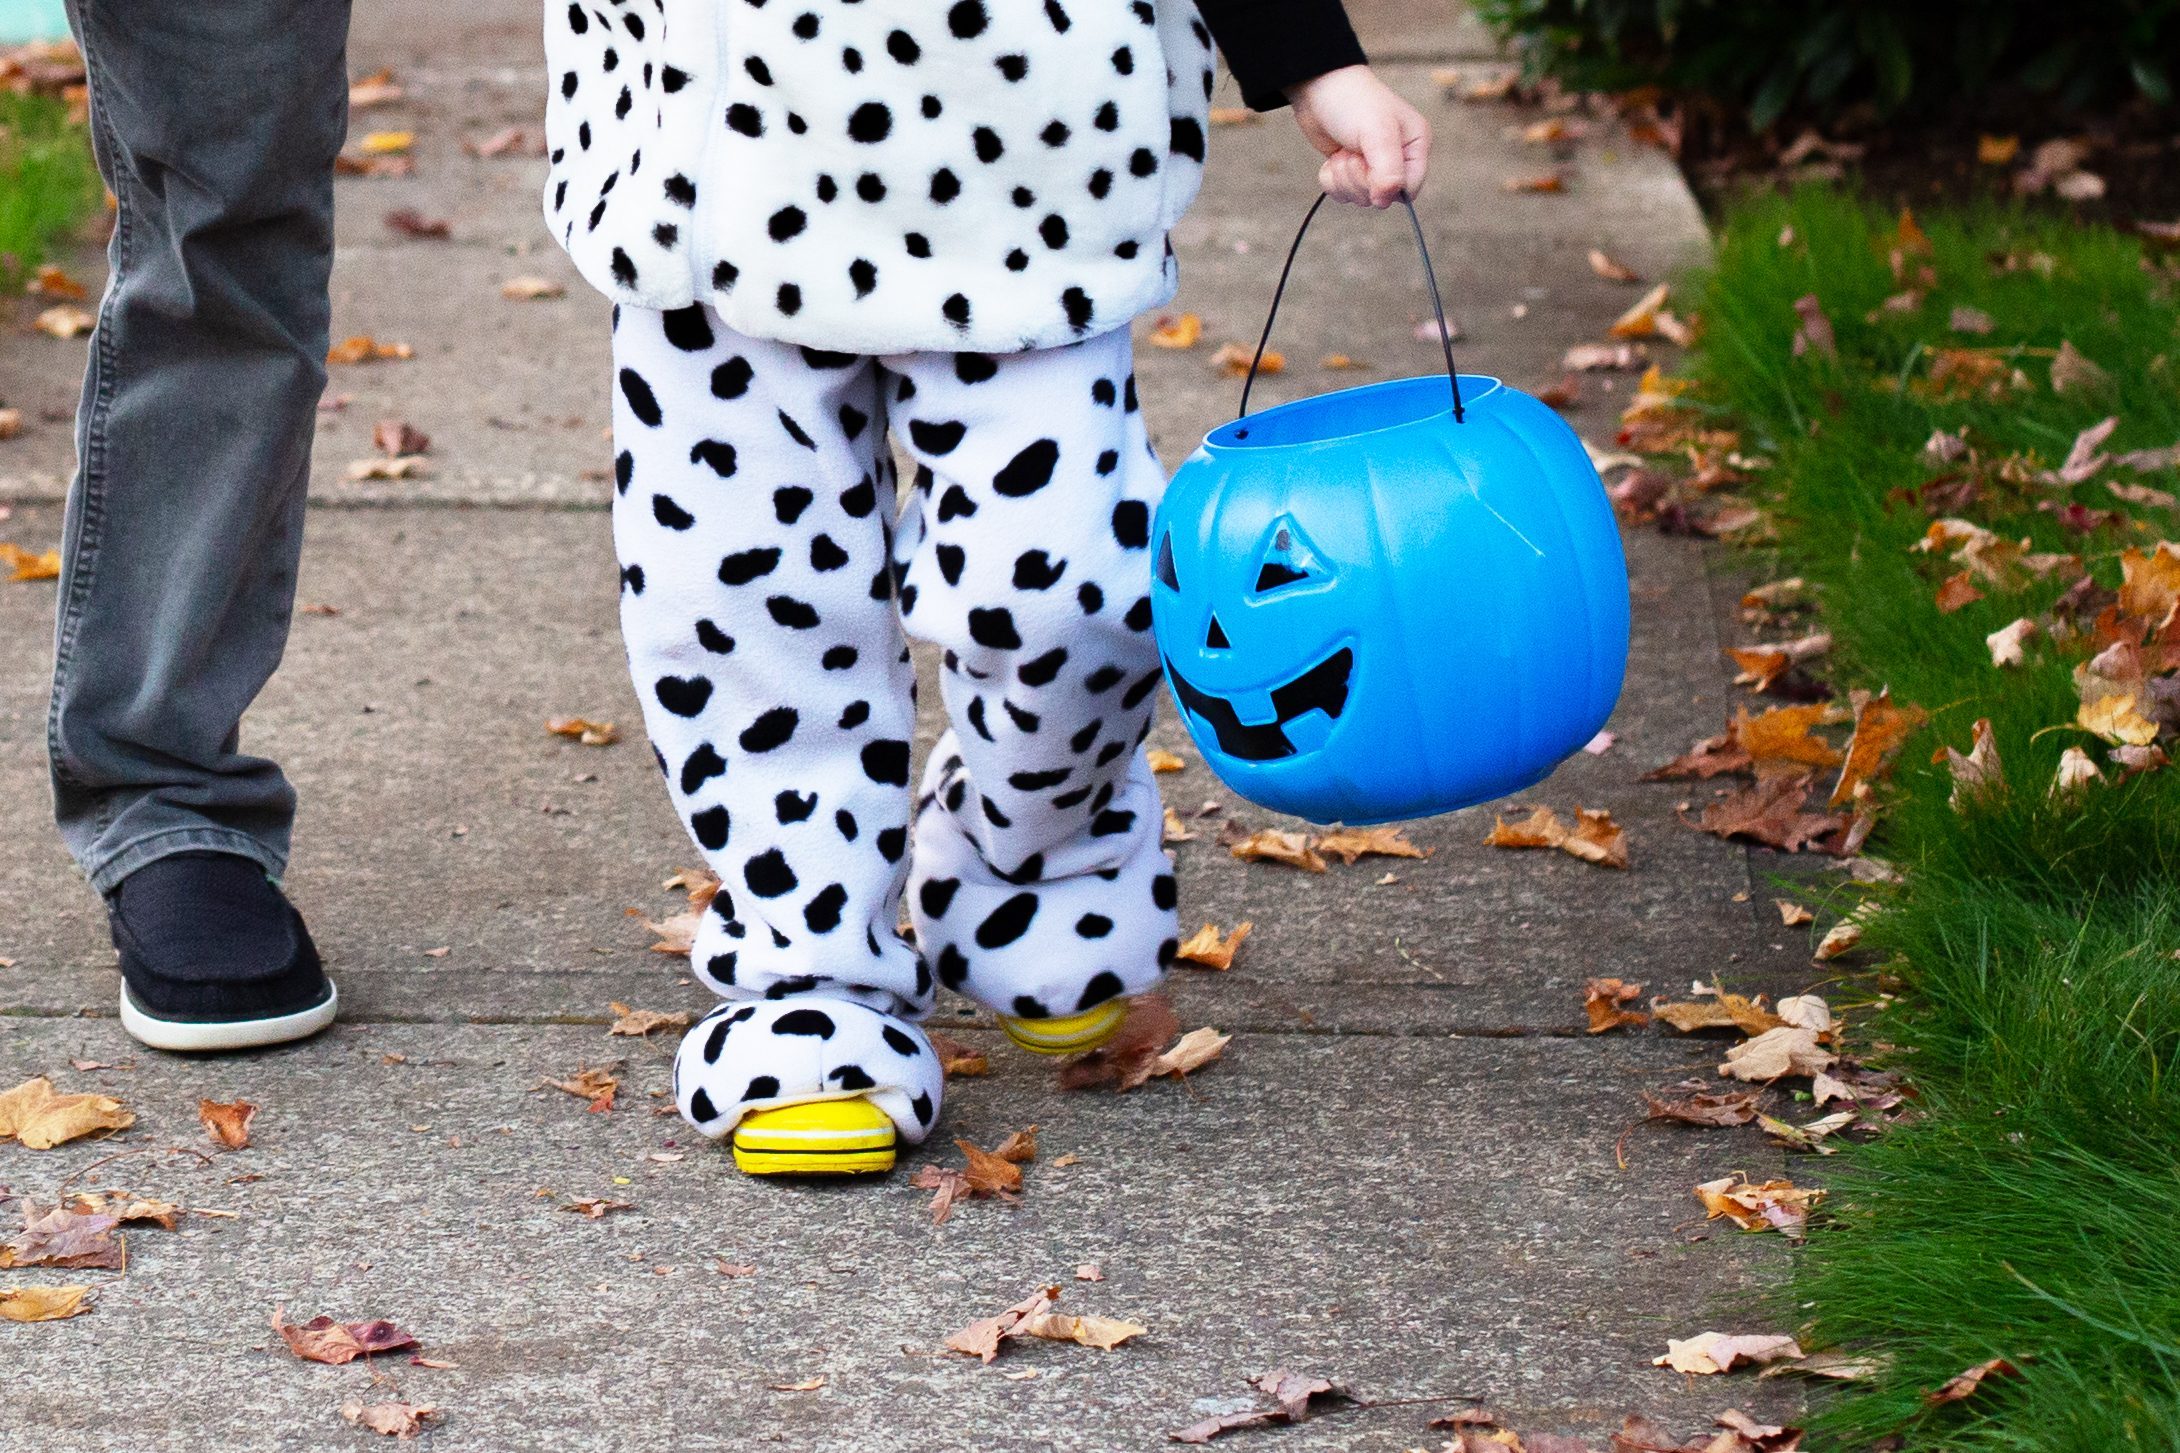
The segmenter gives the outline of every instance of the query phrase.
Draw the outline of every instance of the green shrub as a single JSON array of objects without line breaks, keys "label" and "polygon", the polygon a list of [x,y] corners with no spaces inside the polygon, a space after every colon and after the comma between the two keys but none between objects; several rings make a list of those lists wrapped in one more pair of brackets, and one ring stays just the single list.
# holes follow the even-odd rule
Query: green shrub
[{"label": "green shrub", "polygon": [[2138,96],[2165,105],[2180,71],[2180,0],[2099,0],[2063,7],[2020,0],[1477,0],[1485,22],[1516,42],[1531,73],[1554,76],[1577,88],[1618,91],[1654,84],[1675,95],[1707,97],[1762,130],[1787,117],[1831,118],[1868,105],[1880,115],[2002,103],[2035,95],[2071,109]]},{"label": "green shrub", "polygon": [[47,254],[51,241],[83,222],[100,204],[102,190],[84,128],[68,121],[65,104],[54,98],[0,92],[0,292],[16,290]]}]

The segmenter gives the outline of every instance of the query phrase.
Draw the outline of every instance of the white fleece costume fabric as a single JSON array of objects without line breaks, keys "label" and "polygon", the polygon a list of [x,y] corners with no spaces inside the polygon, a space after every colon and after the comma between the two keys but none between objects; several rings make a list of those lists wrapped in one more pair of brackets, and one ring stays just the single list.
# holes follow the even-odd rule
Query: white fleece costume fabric
[{"label": "white fleece costume fabric", "polygon": [[[723,1135],[749,1109],[868,1090],[911,1142],[928,1132],[943,1084],[916,1021],[941,983],[1007,1016],[1064,1017],[1155,985],[1176,952],[1175,879],[1162,847],[1162,812],[1142,748],[1161,679],[1148,602],[1150,517],[1165,480],[1139,413],[1126,330],[1057,348],[1002,355],[913,353],[872,357],[741,336],[708,307],[661,312],[622,306],[615,318],[616,549],[622,564],[622,624],[647,729],[683,820],[722,884],[695,936],[695,973],[736,1007],[695,1027],[677,1059],[678,1103],[701,1131]],[[916,689],[903,629],[943,648],[941,684],[952,726],[932,750],[911,826],[910,764]],[[916,466],[900,505],[888,432]],[[916,942],[897,931],[905,886]]]},{"label": "white fleece costume fabric", "polygon": [[973,349],[998,353],[1050,347],[1111,330],[1172,296],[1177,270],[1165,236],[1200,184],[1213,65],[1211,37],[1188,0],[546,0],[548,225],[586,279],[619,303],[665,311],[702,301],[738,333],[866,354]]}]

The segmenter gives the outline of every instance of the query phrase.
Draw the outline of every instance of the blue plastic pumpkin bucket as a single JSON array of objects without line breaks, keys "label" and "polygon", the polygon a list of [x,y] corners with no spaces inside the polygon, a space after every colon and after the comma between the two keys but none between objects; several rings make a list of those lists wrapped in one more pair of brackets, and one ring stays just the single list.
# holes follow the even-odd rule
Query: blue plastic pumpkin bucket
[{"label": "blue plastic pumpkin bucket", "polygon": [[[1253,803],[1316,821],[1369,823],[1425,817],[1505,796],[1537,782],[1602,728],[1620,693],[1628,653],[1629,601],[1625,563],[1608,498],[1579,438],[1547,405],[1490,377],[1457,375],[1420,223],[1408,207],[1445,346],[1447,372],[1337,391],[1247,414],[1254,362],[1236,420],[1213,430],[1172,479],[1154,521],[1153,622],[1171,692],[1190,733],[1220,780]],[[1260,361],[1297,251],[1322,197],[1297,231],[1257,348]]]}]

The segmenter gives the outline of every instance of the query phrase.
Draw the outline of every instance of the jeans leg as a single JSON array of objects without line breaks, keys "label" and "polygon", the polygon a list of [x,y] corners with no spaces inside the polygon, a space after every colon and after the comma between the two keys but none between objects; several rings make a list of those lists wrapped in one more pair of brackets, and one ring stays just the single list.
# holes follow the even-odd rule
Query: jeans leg
[{"label": "jeans leg", "polygon": [[94,148],[119,210],[77,424],[79,465],[67,505],[48,739],[57,818],[68,848],[102,892],[140,865],[177,850],[212,847],[252,856],[276,874],[284,867],[296,798],[276,764],[241,753],[239,721],[282,657],[291,614],[317,400],[324,389],[332,250],[332,162],[345,136],[347,0],[70,0],[70,16],[87,58]]}]

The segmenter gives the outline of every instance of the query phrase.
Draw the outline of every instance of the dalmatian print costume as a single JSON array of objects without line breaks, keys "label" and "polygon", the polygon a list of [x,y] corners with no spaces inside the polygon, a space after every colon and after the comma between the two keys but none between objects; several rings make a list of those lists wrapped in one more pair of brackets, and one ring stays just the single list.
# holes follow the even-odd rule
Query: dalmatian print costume
[{"label": "dalmatian print costume", "polygon": [[[676,1060],[676,1100],[698,1130],[720,1137],[751,1111],[827,1097],[864,1094],[914,1143],[935,1123],[944,1077],[918,1024],[942,985],[1014,1019],[1067,1018],[1155,985],[1176,952],[1175,880],[1161,846],[1162,811],[1142,750],[1161,676],[1149,615],[1149,520],[1164,479],[1139,414],[1126,323],[1171,296],[1177,275],[1166,233],[1195,196],[1203,162],[1213,40],[1192,0],[546,0],[548,224],[586,279],[614,300],[616,504],[623,628],[648,731],[682,820],[722,883],[695,937],[693,969],[724,1001],[686,1036]],[[1280,86],[1362,58],[1336,0],[1202,0],[1252,105],[1278,105]],[[903,630],[940,647],[950,726],[910,794],[915,682]],[[914,466],[903,491],[888,438]]]},{"label": "dalmatian print costume", "polygon": [[[676,1065],[679,1103],[699,1129],[722,1135],[749,1109],[873,1087],[907,1140],[921,1139],[937,1109],[942,1077],[915,1022],[942,984],[1010,1017],[1065,1017],[1155,985],[1175,952],[1175,881],[1161,845],[1162,812],[1142,748],[1161,679],[1148,604],[1150,516],[1164,481],[1138,407],[1127,332],[1009,355],[922,352],[872,357],[738,335],[703,304],[669,312],[620,308],[615,324],[616,547],[622,563],[622,623],[649,735],[689,831],[722,881],[694,941],[695,973],[730,1003],[688,1035]],[[916,687],[902,628],[942,648],[941,686],[953,727],[936,743],[913,805],[909,777]],[[900,491],[888,431],[914,467]],[[905,886],[915,943],[896,931]]]},{"label": "dalmatian print costume", "polygon": [[1049,347],[1112,329],[1172,296],[1177,270],[1165,234],[1193,200],[1201,175],[1212,73],[1212,38],[1189,0],[547,0],[549,226],[588,280],[619,302],[664,311],[703,301],[733,330],[869,354],[943,349],[1003,352]]}]

